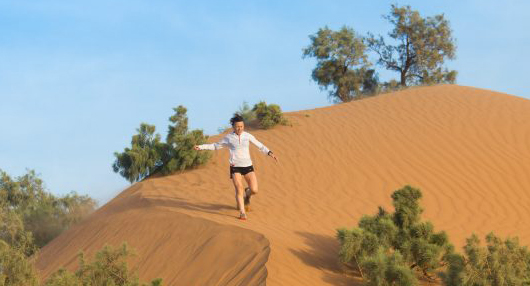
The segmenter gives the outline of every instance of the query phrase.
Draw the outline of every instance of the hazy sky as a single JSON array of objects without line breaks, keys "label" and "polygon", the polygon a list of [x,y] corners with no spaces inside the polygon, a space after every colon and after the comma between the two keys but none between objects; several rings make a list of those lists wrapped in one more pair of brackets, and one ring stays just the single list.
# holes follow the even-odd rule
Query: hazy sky
[{"label": "hazy sky", "polygon": [[[530,22],[525,19],[530,7],[529,1],[269,1],[139,1],[135,0],[45,1],[0,1],[0,168],[13,176],[23,175],[26,168],[37,170],[51,192],[61,195],[73,190],[91,196],[104,203],[130,184],[112,171],[113,153],[129,146],[131,137],[142,121],[155,125],[164,139],[173,107],[183,104],[188,108],[190,127],[203,129],[208,134],[216,134],[219,127],[228,125],[228,120],[244,100],[252,104],[260,100],[279,104],[286,112],[330,105],[326,92],[320,90],[310,77],[315,60],[302,58],[302,49],[309,44],[308,36],[326,25],[332,29],[347,25],[363,36],[368,32],[386,35],[392,27],[380,16],[389,12],[391,3],[410,5],[424,16],[444,13],[450,23],[457,41],[457,58],[447,66],[458,71],[457,84],[484,88],[530,98],[529,82],[530,64],[527,53],[530,49]],[[382,80],[397,78],[396,74],[379,70]]]}]

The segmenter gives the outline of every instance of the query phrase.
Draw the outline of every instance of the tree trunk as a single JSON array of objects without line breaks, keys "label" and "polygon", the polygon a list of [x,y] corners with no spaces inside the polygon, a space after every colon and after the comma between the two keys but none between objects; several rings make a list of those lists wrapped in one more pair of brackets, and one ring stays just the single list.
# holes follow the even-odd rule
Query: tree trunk
[{"label": "tree trunk", "polygon": [[400,81],[401,86],[406,87],[406,70],[403,70],[401,73],[401,83]]}]

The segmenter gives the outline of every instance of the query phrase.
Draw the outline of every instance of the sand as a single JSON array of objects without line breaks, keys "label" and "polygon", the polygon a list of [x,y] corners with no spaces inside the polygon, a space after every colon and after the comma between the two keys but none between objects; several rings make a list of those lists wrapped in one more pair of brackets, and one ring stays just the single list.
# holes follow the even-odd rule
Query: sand
[{"label": "sand", "polygon": [[130,187],[83,222],[64,233],[44,248],[37,259],[36,266],[45,277],[62,265],[72,268],[76,265],[75,256],[80,249],[92,253],[106,243],[117,244],[126,241],[137,250],[138,258],[132,262],[144,281],[158,277],[163,278],[167,285],[257,285],[266,282],[270,285],[355,285],[360,279],[345,275],[337,258],[338,243],[335,238],[336,228],[356,226],[361,215],[376,213],[378,205],[392,210],[390,193],[408,184],[421,189],[423,194],[424,218],[433,221],[436,230],[445,230],[459,251],[472,232],[482,236],[491,231],[502,236],[518,236],[523,244],[530,244],[530,100],[482,89],[452,85],[430,87],[420,87],[330,107],[286,113],[293,126],[280,126],[270,130],[253,130],[253,135],[277,154],[280,160],[279,165],[252,146],[251,152],[259,183],[259,194],[252,198],[252,210],[247,221],[237,221],[233,186],[228,175],[228,150],[217,151],[209,163],[198,169],[164,177],[148,179]]}]

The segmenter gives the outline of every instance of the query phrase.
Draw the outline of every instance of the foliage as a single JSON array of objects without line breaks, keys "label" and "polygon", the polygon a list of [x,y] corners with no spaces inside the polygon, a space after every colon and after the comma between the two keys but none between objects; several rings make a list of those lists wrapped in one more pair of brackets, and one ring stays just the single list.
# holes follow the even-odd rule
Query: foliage
[{"label": "foliage", "polygon": [[173,109],[176,113],[168,119],[174,125],[169,125],[166,143],[162,142],[159,134],[155,134],[155,126],[144,123],[137,130],[138,134],[133,136],[131,143],[131,148],[127,148],[121,153],[115,152],[116,161],[113,164],[113,170],[121,175],[130,182],[140,181],[155,173],[159,172],[165,175],[177,171],[192,168],[205,163],[212,156],[208,153],[200,153],[192,151],[194,146],[205,143],[208,137],[204,135],[202,130],[196,130],[188,131],[188,119],[186,113],[188,109],[181,105]]},{"label": "foliage", "polygon": [[43,182],[32,169],[22,176],[14,179],[0,169],[0,205],[2,209],[0,213],[0,238],[23,252],[28,256],[34,253],[36,249],[42,247],[70,226],[78,222],[93,211],[97,205],[95,201],[87,196],[80,196],[75,191],[62,197],[57,197],[46,191]]},{"label": "foliage", "polygon": [[250,105],[245,101],[244,101],[237,112],[236,113],[243,117],[244,122],[248,123],[256,119],[256,115],[254,111],[250,107]]},{"label": "foliage", "polygon": [[[79,256],[79,268],[74,274],[64,269],[61,269],[54,273],[46,282],[45,286],[67,286],[71,285],[88,286],[132,286],[147,285],[149,284],[140,283],[137,273],[129,270],[127,264],[127,259],[134,254],[125,243],[121,247],[116,249],[107,245],[95,255],[95,259],[91,262],[86,261],[83,252]],[[162,279],[155,279],[149,285],[156,286],[162,286]]]},{"label": "foliage", "polygon": [[391,214],[381,207],[375,216],[363,216],[359,222],[358,228],[337,230],[337,237],[341,245],[339,255],[342,262],[352,264],[358,269],[365,282],[369,285],[388,285],[392,284],[407,285],[413,285],[417,283],[414,275],[421,273],[424,277],[432,279],[439,268],[443,266],[448,256],[453,253],[453,247],[449,242],[445,232],[434,232],[431,222],[423,222],[419,219],[422,212],[419,202],[421,191],[410,186],[406,186],[392,193],[393,204],[396,211]]},{"label": "foliage", "polygon": [[114,172],[118,172],[130,182],[139,181],[153,173],[157,167],[161,166],[161,156],[159,150],[161,148],[160,144],[160,134],[155,134],[155,126],[144,123],[143,122],[137,130],[138,134],[133,136],[131,142],[131,148],[125,148],[124,152],[121,153],[115,152],[116,159],[113,165]]},{"label": "foliage", "polygon": [[256,104],[255,104],[252,110],[255,113],[261,127],[265,129],[269,129],[278,124],[287,125],[287,120],[283,116],[280,106],[275,104],[271,104],[267,105],[265,101],[262,101]]},{"label": "foliage", "polygon": [[418,11],[411,10],[410,6],[399,7],[392,4],[390,14],[383,17],[395,27],[389,34],[390,38],[396,41],[397,45],[387,44],[382,36],[376,37],[372,34],[368,33],[367,46],[379,56],[378,64],[390,70],[400,72],[400,86],[441,83],[455,83],[457,71],[448,71],[443,65],[446,59],[454,59],[456,47],[449,24],[442,14],[425,18],[421,17]]},{"label": "foliage", "polygon": [[374,92],[378,84],[378,80],[374,70],[368,68],[371,66],[365,53],[366,49],[363,39],[356,34],[353,29],[344,26],[338,31],[332,31],[327,27],[319,29],[315,35],[310,35],[311,44],[303,50],[303,57],[315,57],[317,61],[317,66],[312,70],[312,79],[319,84],[322,89],[330,89],[329,94],[329,98],[335,102],[348,102],[363,94],[370,94]]},{"label": "foliage", "polygon": [[174,108],[175,114],[169,118],[174,125],[169,125],[169,129],[165,145],[158,150],[161,150],[162,165],[161,170],[162,174],[169,174],[175,171],[180,171],[198,166],[207,162],[211,155],[209,152],[195,152],[193,149],[194,146],[206,143],[208,137],[204,135],[202,130],[196,130],[188,131],[188,119],[186,114],[187,110],[184,106],[181,105],[176,108]]},{"label": "foliage", "polygon": [[0,286],[8,285],[17,286],[27,286],[38,285],[37,275],[31,263],[27,259],[24,253],[15,248],[11,247],[9,244],[2,240],[0,240]]},{"label": "foliage", "polygon": [[479,238],[474,234],[468,239],[464,249],[464,255],[457,254],[453,254],[448,258],[449,263],[446,271],[440,274],[442,278],[444,285],[474,285],[479,286],[500,285],[530,285],[530,253],[527,248],[520,246],[517,238],[508,238],[504,241],[490,232],[486,237],[486,247],[481,247]]}]

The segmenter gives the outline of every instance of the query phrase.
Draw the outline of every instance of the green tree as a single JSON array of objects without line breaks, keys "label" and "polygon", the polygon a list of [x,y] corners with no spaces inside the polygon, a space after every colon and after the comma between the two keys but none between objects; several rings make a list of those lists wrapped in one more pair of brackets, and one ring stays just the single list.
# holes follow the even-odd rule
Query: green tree
[{"label": "green tree", "polygon": [[176,113],[168,119],[174,124],[168,126],[168,135],[166,140],[167,144],[163,146],[159,149],[161,153],[162,161],[162,166],[161,170],[162,174],[169,174],[176,171],[180,171],[198,166],[207,162],[211,155],[209,152],[197,152],[193,150],[194,146],[206,143],[208,136],[204,135],[203,130],[188,130],[188,119],[186,114],[187,110],[184,106],[181,105],[173,109]]},{"label": "green tree", "polygon": [[88,196],[80,196],[75,191],[62,197],[55,197],[45,189],[43,182],[32,169],[24,175],[14,179],[0,169],[0,205],[2,209],[0,213],[1,225],[4,231],[0,238],[7,242],[12,246],[22,250],[28,257],[38,248],[42,247],[73,224],[78,222],[92,212],[97,206],[96,202]]},{"label": "green tree", "polygon": [[453,247],[449,242],[445,232],[435,232],[431,223],[421,221],[420,216],[422,212],[419,202],[421,191],[410,186],[406,186],[392,193],[393,204],[396,211],[391,214],[380,206],[377,214],[373,216],[363,216],[359,222],[358,228],[348,229],[343,228],[337,230],[337,237],[340,243],[339,257],[341,261],[356,267],[363,278],[368,285],[411,285],[416,284],[415,273],[422,275],[433,280],[437,272],[446,262],[448,257],[453,253]]},{"label": "green tree", "polygon": [[38,281],[36,272],[24,253],[17,249],[12,247],[4,241],[0,239],[0,286],[29,286],[38,285]]},{"label": "green tree", "polygon": [[132,183],[143,179],[154,173],[156,169],[162,165],[161,156],[159,149],[161,148],[160,143],[160,135],[155,133],[155,126],[144,123],[143,122],[137,130],[138,134],[133,136],[131,142],[131,148],[125,148],[124,152],[121,153],[115,152],[116,159],[113,165],[113,170],[121,175]]},{"label": "green tree", "polygon": [[443,67],[446,59],[454,59],[456,46],[448,20],[441,14],[425,18],[421,17],[418,11],[411,10],[410,6],[399,7],[392,4],[390,15],[382,16],[395,27],[389,35],[397,44],[387,44],[381,35],[377,38],[369,32],[367,40],[368,48],[378,54],[378,64],[390,70],[400,72],[400,82],[401,86],[424,84],[445,83],[455,83],[457,72],[453,70],[449,71]]},{"label": "green tree", "polygon": [[256,104],[255,104],[252,110],[256,115],[261,127],[265,129],[269,129],[278,124],[287,125],[287,120],[283,116],[280,106],[276,104],[271,104],[267,105],[267,102],[262,101]]},{"label": "green tree", "polygon": [[79,253],[79,268],[74,274],[64,269],[60,269],[49,277],[44,285],[48,286],[115,286],[139,286],[141,285],[162,286],[162,279],[154,279],[150,284],[140,283],[137,273],[128,269],[127,259],[135,254],[132,251],[125,242],[120,248],[114,248],[107,245],[97,252],[93,261],[86,261],[85,257],[83,253]]},{"label": "green tree", "polygon": [[453,254],[449,257],[447,270],[440,274],[444,285],[484,286],[497,285],[501,286],[508,285],[530,285],[530,253],[526,246],[520,246],[517,238],[508,238],[504,241],[490,232],[486,237],[486,247],[481,247],[479,238],[474,234],[466,240],[466,244],[464,247],[464,255],[457,254]]},{"label": "green tree", "polygon": [[312,77],[314,81],[318,83],[321,89],[329,89],[329,98],[335,102],[347,102],[364,94],[368,94],[373,93],[377,85],[378,80],[374,70],[369,68],[371,65],[367,58],[366,52],[366,46],[362,38],[355,33],[353,29],[344,26],[338,31],[332,31],[327,27],[319,29],[315,35],[310,35],[311,44],[303,50],[303,57],[314,57],[317,61],[317,65],[312,72]]},{"label": "green tree", "polygon": [[249,123],[255,119],[256,119],[256,115],[252,108],[250,106],[246,101],[244,101],[237,112],[236,113],[243,117],[244,122]]}]

